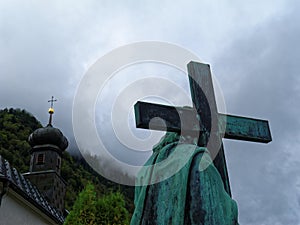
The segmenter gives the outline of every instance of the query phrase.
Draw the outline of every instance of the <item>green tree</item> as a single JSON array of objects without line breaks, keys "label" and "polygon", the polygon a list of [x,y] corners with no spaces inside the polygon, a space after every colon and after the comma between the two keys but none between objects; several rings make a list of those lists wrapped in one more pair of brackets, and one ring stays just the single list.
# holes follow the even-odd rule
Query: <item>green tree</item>
[{"label": "green tree", "polygon": [[79,195],[73,206],[72,210],[67,217],[64,224],[67,225],[84,225],[97,224],[96,221],[96,193],[93,185],[89,183],[90,184],[87,184],[85,188]]},{"label": "green tree", "polygon": [[123,195],[119,192],[112,192],[108,194],[103,196],[97,200],[95,189],[93,185],[89,183],[85,188],[79,195],[74,204],[72,210],[66,218],[65,225],[89,225],[93,224],[98,225],[125,225],[129,224],[129,214],[125,206],[125,201]]},{"label": "green tree", "polygon": [[102,225],[124,225],[129,224],[129,214],[126,208],[125,207],[125,202],[124,197],[120,192],[116,192],[114,193],[112,192],[107,195],[103,196],[102,198],[98,199],[96,206],[97,210],[96,218],[97,222],[97,224]]}]

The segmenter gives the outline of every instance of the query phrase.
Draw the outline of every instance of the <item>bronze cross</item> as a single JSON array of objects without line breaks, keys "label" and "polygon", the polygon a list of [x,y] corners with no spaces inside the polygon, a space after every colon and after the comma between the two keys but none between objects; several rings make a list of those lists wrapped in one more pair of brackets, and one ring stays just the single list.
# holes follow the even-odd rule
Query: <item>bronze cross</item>
[{"label": "bronze cross", "polygon": [[[195,108],[174,107],[143,102],[137,102],[134,107],[135,111],[136,127],[146,129],[165,130],[173,132],[195,134],[198,141],[198,146],[206,146],[214,159],[214,164],[221,176],[224,184],[224,187],[228,194],[231,195],[229,180],[222,141],[222,137],[230,139],[243,140],[247,141],[267,143],[272,140],[268,121],[243,117],[222,114],[218,113],[214,92],[210,69],[209,65],[196,62],[191,62],[187,65],[192,99]],[[162,124],[161,121],[152,119],[157,117],[163,119],[166,124]],[[148,127],[151,119],[151,129]],[[212,138],[213,141],[208,141]],[[182,125],[182,118],[184,122]]]}]

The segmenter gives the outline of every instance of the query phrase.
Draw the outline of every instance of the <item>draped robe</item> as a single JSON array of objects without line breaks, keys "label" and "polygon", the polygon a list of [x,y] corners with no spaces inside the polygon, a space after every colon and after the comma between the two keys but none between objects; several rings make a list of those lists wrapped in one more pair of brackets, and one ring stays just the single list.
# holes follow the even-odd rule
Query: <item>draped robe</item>
[{"label": "draped robe", "polygon": [[131,221],[131,225],[199,225],[234,225],[238,224],[237,213],[237,206],[235,202],[227,193],[224,188],[222,180],[217,170],[214,165],[207,149],[203,147],[199,147],[193,144],[188,144],[180,141],[180,136],[174,133],[167,133],[157,146],[153,148],[153,153],[144,166],[154,166],[150,169],[142,169],[139,173],[136,183],[135,192],[135,209]]}]

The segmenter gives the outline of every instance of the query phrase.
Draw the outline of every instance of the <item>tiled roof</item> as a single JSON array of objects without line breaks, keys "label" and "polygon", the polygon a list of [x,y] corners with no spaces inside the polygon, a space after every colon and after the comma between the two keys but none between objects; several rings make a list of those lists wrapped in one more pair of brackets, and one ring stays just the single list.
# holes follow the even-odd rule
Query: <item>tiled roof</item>
[{"label": "tiled roof", "polygon": [[9,163],[9,162],[0,155],[0,180],[4,180],[9,181],[9,187],[11,188],[42,211],[51,218],[59,224],[63,224],[64,220],[64,218],[58,210],[50,205],[34,185],[14,168]]}]

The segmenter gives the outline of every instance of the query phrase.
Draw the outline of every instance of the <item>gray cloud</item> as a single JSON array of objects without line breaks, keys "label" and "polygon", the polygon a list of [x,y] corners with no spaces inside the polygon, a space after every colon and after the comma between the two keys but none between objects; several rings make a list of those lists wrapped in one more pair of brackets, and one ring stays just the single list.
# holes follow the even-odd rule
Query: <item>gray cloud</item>
[{"label": "gray cloud", "polygon": [[299,76],[299,54],[300,48],[298,44],[300,29],[295,22],[299,19],[295,8],[283,17],[275,18],[266,23],[257,26],[249,35],[237,39],[222,53],[215,60],[217,72],[225,83],[223,91],[227,97],[227,110],[231,113],[269,119],[273,138],[273,142],[267,145],[226,142],[226,147],[234,197],[238,200],[239,207],[242,224],[298,224],[300,220],[299,209],[299,175],[300,171],[298,165],[300,161],[299,148],[299,114],[300,110],[299,103],[299,87],[300,83]]}]

